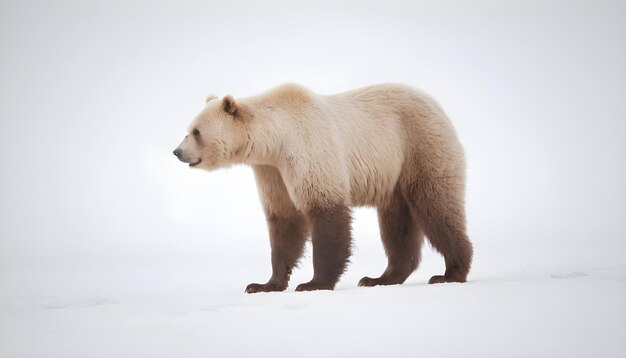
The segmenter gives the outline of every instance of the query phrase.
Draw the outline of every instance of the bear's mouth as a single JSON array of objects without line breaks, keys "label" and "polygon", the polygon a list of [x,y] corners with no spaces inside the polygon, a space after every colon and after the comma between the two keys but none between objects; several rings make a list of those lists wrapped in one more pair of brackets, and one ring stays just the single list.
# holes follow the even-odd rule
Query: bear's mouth
[{"label": "bear's mouth", "polygon": [[189,164],[189,167],[193,167],[201,163],[202,160],[200,159],[198,159],[198,161]]}]

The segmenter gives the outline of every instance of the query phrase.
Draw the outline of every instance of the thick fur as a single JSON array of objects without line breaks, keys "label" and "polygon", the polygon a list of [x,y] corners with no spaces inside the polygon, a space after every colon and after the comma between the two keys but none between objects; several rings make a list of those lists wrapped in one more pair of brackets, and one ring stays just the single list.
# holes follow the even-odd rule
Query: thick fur
[{"label": "thick fur", "polygon": [[312,234],[314,274],[311,282],[298,286],[297,290],[332,289],[345,269],[350,255],[350,206],[377,206],[383,244],[388,258],[388,267],[379,278],[364,277],[359,284],[363,286],[401,284],[418,267],[424,234],[444,257],[447,266],[444,275],[431,277],[430,283],[466,281],[471,265],[473,250],[467,236],[464,203],[465,165],[462,147],[448,118],[435,101],[423,93],[404,85],[377,85],[329,96],[322,96],[300,86],[289,83],[258,96],[238,99],[228,96],[221,100],[209,100],[205,108],[190,125],[188,135],[175,153],[183,161],[208,170],[239,163],[253,166],[261,199],[269,225],[273,273],[267,284],[249,284],[247,292],[285,290],[292,269],[302,254],[306,237]]}]

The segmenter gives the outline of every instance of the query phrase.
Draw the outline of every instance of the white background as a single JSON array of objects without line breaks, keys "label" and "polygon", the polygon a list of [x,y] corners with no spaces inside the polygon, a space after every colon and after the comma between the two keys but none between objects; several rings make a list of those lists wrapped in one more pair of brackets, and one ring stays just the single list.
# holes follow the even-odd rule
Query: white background
[{"label": "white background", "polygon": [[[527,354],[625,355],[626,306],[625,272],[626,54],[626,5],[621,1],[457,1],[313,2],[117,1],[0,1],[0,329],[0,352],[4,356],[84,356],[88,351],[94,355],[173,356],[183,345],[190,356],[294,353],[268,344],[252,347],[238,342],[273,341],[257,331],[224,330],[224,325],[256,315],[261,333],[284,329],[283,342],[304,339],[275,321],[289,320],[289,302],[318,307],[302,321],[322,319],[332,325],[354,301],[371,302],[384,316],[385,308],[374,295],[406,298],[397,319],[415,316],[424,334],[443,337],[446,325],[428,330],[440,316],[427,307],[447,309],[446,298],[473,294],[482,281],[511,284],[525,294],[551,291],[556,302],[594,289],[584,286],[572,288],[566,282],[614,279],[612,285],[594,298],[610,320],[596,322],[607,330],[587,341],[596,301],[586,300],[559,315],[563,325],[590,327],[588,331],[531,345]],[[443,260],[426,245],[423,266],[400,288],[355,289],[360,276],[380,274],[386,265],[373,209],[355,210],[353,263],[339,286],[345,293],[242,295],[248,282],[264,282],[270,275],[269,244],[251,170],[242,166],[210,173],[185,167],[171,154],[208,93],[243,97],[260,93],[286,81],[300,83],[323,95],[376,83],[401,82],[422,89],[437,99],[451,118],[466,149],[468,168],[467,211],[470,237],[477,253],[469,284],[440,288],[423,285],[431,275],[443,273]],[[379,345],[358,324],[346,326],[347,336],[337,338],[338,346],[308,350],[308,354],[419,354],[421,345],[383,343],[395,335],[382,329]],[[243,303],[257,309],[254,313],[234,309],[216,319],[169,322],[169,310],[195,313]],[[545,301],[536,299],[537,310],[510,335],[530,340],[533,325],[546,327]],[[465,352],[446,344],[423,348],[429,355],[484,355],[480,343]],[[162,336],[128,323],[156,316],[164,318]],[[309,253],[292,279],[291,289],[311,276]],[[505,288],[495,284],[478,296],[479,308]],[[155,311],[137,318],[127,304],[155,304]],[[511,342],[500,340],[499,355],[525,354]],[[495,330],[502,326],[495,312],[485,311]],[[537,287],[524,280],[535,275],[548,278]],[[473,328],[479,319],[466,316],[460,327]],[[166,340],[186,329],[194,333],[181,340]],[[103,344],[133,336],[128,346]],[[327,337],[309,325],[308,338]],[[454,306],[462,312],[478,308],[462,303]],[[196,339],[195,334],[214,337],[210,344]],[[80,310],[103,305],[112,312]],[[373,316],[370,325],[386,327]],[[487,327],[479,335],[494,335]],[[558,324],[550,334],[564,331]],[[526,298],[513,295],[523,306]],[[427,312],[410,311],[414,305]],[[372,339],[355,339],[362,333]]]}]

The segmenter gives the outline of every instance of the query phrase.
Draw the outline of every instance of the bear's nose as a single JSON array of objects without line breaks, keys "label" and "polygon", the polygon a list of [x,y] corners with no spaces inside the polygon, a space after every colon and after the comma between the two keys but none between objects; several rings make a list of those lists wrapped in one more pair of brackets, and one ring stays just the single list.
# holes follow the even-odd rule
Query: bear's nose
[{"label": "bear's nose", "polygon": [[180,159],[180,158],[182,154],[182,150],[178,148],[174,150],[173,153],[176,157]]}]

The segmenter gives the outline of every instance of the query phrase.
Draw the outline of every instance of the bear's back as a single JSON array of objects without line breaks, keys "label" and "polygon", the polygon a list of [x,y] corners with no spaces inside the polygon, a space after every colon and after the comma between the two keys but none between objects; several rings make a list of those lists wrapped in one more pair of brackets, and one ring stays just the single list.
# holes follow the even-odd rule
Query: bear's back
[{"label": "bear's back", "polygon": [[370,87],[332,96],[328,96],[324,99],[332,109],[333,114],[332,118],[335,123],[340,143],[336,143],[341,149],[337,151],[338,155],[343,155],[343,164],[348,172],[351,204],[356,206],[373,205],[387,200],[392,193],[401,171],[404,160],[405,139],[403,135],[403,126],[398,114],[390,107],[384,103],[384,95],[374,88]]},{"label": "bear's back", "polygon": [[[430,97],[408,86],[391,84],[375,85],[333,95],[319,95],[299,85],[285,84],[264,95],[260,102],[266,104],[270,102],[287,113],[290,139],[294,144],[287,147],[298,152],[296,157],[302,160],[314,161],[313,165],[303,165],[308,168],[315,167],[330,179],[322,181],[328,184],[339,185],[352,206],[375,206],[388,201],[392,194],[400,177],[407,171],[414,171],[421,157],[433,159],[432,151],[438,152],[446,142],[439,139],[450,137],[451,128],[445,115]],[[408,168],[407,161],[413,161]]]}]

